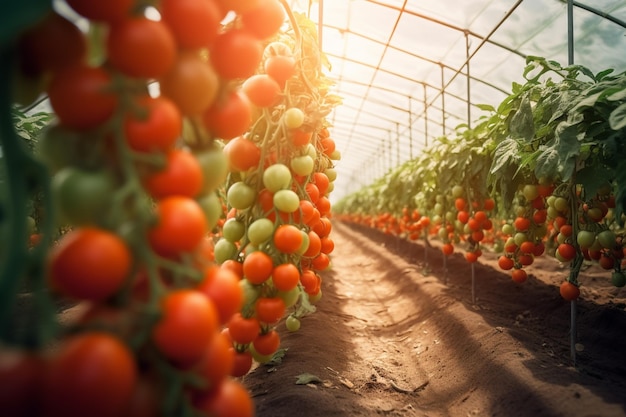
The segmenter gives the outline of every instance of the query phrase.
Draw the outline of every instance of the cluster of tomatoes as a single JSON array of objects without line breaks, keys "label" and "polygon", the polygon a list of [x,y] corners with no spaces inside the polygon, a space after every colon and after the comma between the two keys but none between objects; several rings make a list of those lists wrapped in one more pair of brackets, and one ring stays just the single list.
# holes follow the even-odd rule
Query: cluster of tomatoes
[{"label": "cluster of tomatoes", "polygon": [[492,231],[493,227],[489,214],[495,207],[495,202],[491,199],[473,199],[469,201],[466,188],[457,184],[453,187],[451,195],[447,197],[439,196],[433,208],[436,216],[432,221],[438,226],[437,233],[443,244],[441,248],[443,255],[448,256],[454,253],[454,245],[462,242],[466,243],[465,259],[470,263],[475,263],[482,254],[481,246],[484,242],[488,234]]},{"label": "cluster of tomatoes", "polygon": [[[117,0],[111,1],[68,0],[18,37],[16,73],[21,85],[15,100],[26,101],[44,92],[58,118],[39,141],[37,152],[53,174],[52,192],[58,216],[43,220],[57,222],[65,231],[51,249],[46,264],[50,292],[76,303],[77,315],[62,328],[51,348],[3,350],[0,356],[1,408],[9,415],[83,416],[225,415],[252,416],[254,406],[245,388],[234,377],[249,371],[251,351],[261,359],[275,352],[280,342],[274,328],[289,306],[322,296],[320,272],[328,266],[332,249],[329,194],[335,175],[331,160],[339,158],[321,116],[304,114],[314,104],[288,96],[290,81],[301,71],[293,44],[273,42],[285,20],[285,6],[278,0]],[[89,36],[73,22],[89,22]],[[295,316],[286,323],[292,329],[300,325]]]},{"label": "cluster of tomatoes", "polygon": [[[558,261],[565,263],[578,262],[577,271],[583,261],[596,262],[602,269],[613,270],[611,281],[614,285],[620,287],[626,285],[626,279],[622,270],[623,266],[624,252],[621,236],[611,229],[611,210],[614,206],[614,199],[608,186],[597,191],[596,195],[586,201],[581,194],[583,190],[579,185],[573,192],[566,183],[558,187],[547,183],[525,185],[520,189],[515,220],[503,226],[502,231],[507,238],[504,248],[504,254],[498,259],[499,266],[506,270],[512,270],[512,279],[517,282],[523,282],[528,278],[523,268],[532,264],[536,256],[540,256],[550,249]],[[577,299],[580,293],[577,279],[566,279],[560,287],[560,292],[564,299],[571,300]]]}]

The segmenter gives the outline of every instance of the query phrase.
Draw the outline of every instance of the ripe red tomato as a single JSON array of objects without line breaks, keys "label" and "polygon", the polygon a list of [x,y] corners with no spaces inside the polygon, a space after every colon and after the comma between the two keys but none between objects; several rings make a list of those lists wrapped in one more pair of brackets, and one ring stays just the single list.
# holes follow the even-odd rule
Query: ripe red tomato
[{"label": "ripe red tomato", "polygon": [[216,100],[213,104],[203,115],[203,121],[206,128],[216,136],[225,140],[229,140],[244,134],[250,126],[252,121],[252,111],[250,102],[247,96],[240,90],[229,91],[222,100]]},{"label": "ripe red tomato", "polygon": [[206,349],[202,358],[198,364],[192,370],[204,380],[206,385],[202,387],[199,391],[207,392],[215,389],[232,373],[235,359],[235,353],[232,348],[232,344],[228,337],[222,333],[218,333],[211,341]]},{"label": "ripe red tomato", "polygon": [[522,283],[526,281],[528,276],[527,277],[527,272],[523,269],[514,269],[512,272],[512,280],[517,283]]},{"label": "ripe red tomato", "polygon": [[3,348],[0,351],[0,409],[4,415],[15,417],[27,417],[41,414],[37,411],[38,403],[32,399],[38,397],[40,391],[41,379],[41,371],[43,368],[43,360],[36,354],[23,350]]},{"label": "ripe red tomato", "polygon": [[185,49],[197,49],[209,47],[217,36],[220,26],[220,22],[224,16],[219,6],[212,0],[161,0],[159,4],[159,12],[163,21],[171,30],[180,48]]},{"label": "ripe red tomato", "polygon": [[247,390],[243,386],[240,382],[232,379],[225,379],[212,392],[195,398],[194,404],[203,414],[212,416],[235,417],[252,417],[254,414],[254,405]]},{"label": "ripe red tomato", "polygon": [[226,31],[219,34],[212,45],[210,56],[214,68],[221,77],[227,79],[243,79],[252,76],[255,72],[263,56],[263,46],[260,40],[251,33],[243,29],[234,28]]},{"label": "ripe red tomato", "polygon": [[241,18],[243,26],[261,40],[267,39],[277,33],[285,20],[285,11],[279,0],[261,0],[256,8],[242,13]]},{"label": "ripe red tomato", "polygon": [[110,22],[114,22],[123,19],[129,15],[134,4],[134,0],[109,0],[105,2],[101,2],[90,0],[66,0],[66,3],[75,11],[79,14],[91,20]]},{"label": "ripe red tomato", "polygon": [[87,43],[84,35],[74,23],[55,12],[50,12],[45,18],[21,35],[18,42],[18,49],[20,61],[20,69],[26,76],[36,76],[48,71],[56,71],[66,66],[84,61],[87,53]]},{"label": "ripe red tomato", "polygon": [[147,176],[144,181],[144,186],[153,197],[157,199],[162,199],[166,197],[176,195],[189,197],[193,198],[199,194],[202,188],[203,182],[203,174],[202,169],[196,157],[189,151],[182,149],[172,149],[166,155],[166,164],[163,170],[153,173]]},{"label": "ripe red tomato", "polygon": [[[252,141],[243,137],[238,137],[228,142],[228,143],[224,148],[224,152],[228,159],[231,169],[238,171],[246,171],[256,166],[260,163],[261,151],[257,145]],[[270,207],[274,204],[270,201]]]},{"label": "ripe red tomato", "polygon": [[256,338],[260,331],[260,325],[259,320],[255,317],[251,317],[247,318],[242,316],[241,313],[237,312],[230,319],[227,325],[231,339],[236,343],[244,345],[250,343]]},{"label": "ripe red tomato", "polygon": [[569,261],[575,258],[576,254],[576,250],[573,245],[572,245],[568,243],[562,243],[557,247],[557,251],[558,253],[565,261]]},{"label": "ripe red tomato", "polygon": [[568,281],[564,281],[561,285],[559,290],[562,298],[568,301],[576,300],[580,294],[580,290],[578,286]]},{"label": "ripe red tomato", "polygon": [[130,403],[137,380],[137,368],[133,354],[123,342],[111,334],[93,331],[77,334],[64,341],[60,348],[53,353],[44,369],[43,377],[41,407],[49,417],[75,417],[88,415],[95,417],[113,417],[123,415]]},{"label": "ripe red tomato", "polygon": [[167,25],[160,21],[151,20],[144,17],[134,17],[117,22],[109,27],[107,41],[107,52],[110,63],[116,68],[128,76],[140,78],[157,78],[165,75],[173,66],[177,53],[175,41]]},{"label": "ripe red tomato", "polygon": [[[229,269],[225,268],[223,263],[221,268],[215,265],[208,267],[205,271],[204,278],[197,288],[201,292],[206,295],[212,300],[218,311],[219,318],[221,324],[227,323],[234,314],[239,311],[242,306],[244,300],[242,290],[239,284],[240,278],[236,273]],[[242,265],[237,262],[238,265]]]},{"label": "ripe red tomato", "polygon": [[152,339],[158,349],[164,356],[180,366],[189,366],[196,363],[203,357],[209,344],[216,335],[219,328],[219,316],[216,308],[211,300],[199,291],[188,289],[179,289],[166,294],[161,301],[162,316],[152,330]]},{"label": "ripe red tomato", "polygon": [[52,248],[49,257],[50,273],[49,277],[52,288],[72,298],[99,301],[103,301],[120,289],[129,273],[132,260],[130,252],[125,242],[115,234],[105,230],[92,227],[86,227],[73,230],[64,235],[58,244]]},{"label": "ripe red tomato", "polygon": [[298,228],[290,224],[282,224],[275,230],[273,239],[276,247],[281,252],[289,254],[296,253],[301,246],[303,241],[303,237]]},{"label": "ripe red tomato", "polygon": [[172,147],[181,134],[182,130],[182,117],[180,112],[174,103],[166,97],[162,96],[154,98],[147,95],[144,95],[137,98],[134,103],[138,110],[137,112],[130,113],[126,116],[124,124],[124,129],[126,140],[130,148],[136,151],[143,152],[162,152]]},{"label": "ripe red tomato", "polygon": [[197,52],[193,51],[184,51],[179,53],[174,65],[168,73],[159,79],[160,88],[162,94],[170,98],[179,108],[182,113],[188,115],[200,115],[213,104],[219,88],[220,82],[216,73],[211,65],[203,60]]},{"label": "ripe red tomato", "polygon": [[511,270],[514,266],[514,260],[511,258],[504,255],[501,255],[498,260],[498,264],[501,269],[506,270]]},{"label": "ripe red tomato", "polygon": [[278,83],[271,77],[267,74],[255,74],[245,80],[241,87],[243,91],[252,103],[258,107],[270,107],[276,105],[280,99],[281,89]]},{"label": "ripe red tomato", "polygon": [[259,297],[255,304],[255,311],[257,319],[262,323],[273,324],[278,322],[283,316],[286,310],[286,307],[283,299],[278,297]]},{"label": "ripe red tomato", "polygon": [[91,67],[84,64],[78,64],[64,68],[56,73],[51,80],[47,90],[51,105],[62,125],[70,129],[85,130],[93,128],[107,121],[112,115],[118,104],[117,96],[108,90],[111,84],[111,77],[104,69]]},{"label": "ripe red tomato", "polygon": [[271,330],[264,334],[259,334],[253,342],[254,349],[261,355],[271,355],[275,353],[278,349],[280,345],[280,338],[278,332]]},{"label": "ripe red tomato", "polygon": [[246,256],[243,263],[243,273],[245,278],[253,284],[262,284],[269,278],[272,273],[274,267],[272,258],[263,251],[254,251]]},{"label": "ripe red tomato", "polygon": [[280,55],[275,55],[267,58],[264,62],[264,69],[267,74],[276,81],[281,89],[282,90],[289,79],[295,75],[296,71],[296,62],[294,56]]},{"label": "ripe red tomato", "polygon": [[287,263],[276,266],[273,270],[272,273],[272,281],[276,289],[280,291],[289,291],[295,288],[299,282],[300,278],[300,273],[298,269],[294,264],[290,263]]},{"label": "ripe red tomato", "polygon": [[159,201],[156,208],[157,223],[149,232],[149,240],[152,247],[157,253],[163,256],[174,256],[184,252],[192,252],[201,242],[207,231],[207,222],[203,211],[200,205],[194,200],[188,197],[176,196],[170,196]]}]

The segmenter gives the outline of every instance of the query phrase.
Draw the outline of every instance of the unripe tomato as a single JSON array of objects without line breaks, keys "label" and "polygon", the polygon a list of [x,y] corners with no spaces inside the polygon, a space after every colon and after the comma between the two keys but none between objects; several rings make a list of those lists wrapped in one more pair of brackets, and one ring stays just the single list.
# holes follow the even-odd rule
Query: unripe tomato
[{"label": "unripe tomato", "polygon": [[266,188],[273,193],[277,191],[282,189],[286,189],[290,186],[292,178],[291,172],[288,167],[283,164],[278,163],[270,166],[263,172],[263,183]]},{"label": "unripe tomato", "polygon": [[304,122],[304,117],[305,119],[304,113],[300,108],[293,107],[286,110],[282,116],[282,120],[285,126],[289,129],[295,129],[300,127]]}]

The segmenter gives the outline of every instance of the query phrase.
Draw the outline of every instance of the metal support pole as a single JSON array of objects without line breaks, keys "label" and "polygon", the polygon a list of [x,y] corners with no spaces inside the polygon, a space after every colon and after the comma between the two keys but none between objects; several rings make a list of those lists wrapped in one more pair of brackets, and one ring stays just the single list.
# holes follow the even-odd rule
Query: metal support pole
[{"label": "metal support pole", "polygon": [[466,84],[467,90],[467,122],[468,128],[471,128],[471,104],[470,106],[471,100],[471,92],[470,87],[471,89],[470,68],[470,45],[469,32],[465,31],[466,51],[466,69],[467,75],[466,80],[467,86]]},{"label": "metal support pole", "polygon": [[441,77],[441,93],[442,115],[442,136],[446,136],[446,127],[445,94],[445,85],[444,68],[443,64],[440,63]]},{"label": "metal support pole", "polygon": [[409,145],[409,157],[412,161],[413,158],[413,154],[412,127],[412,97],[408,95],[408,123]]},{"label": "metal support pole", "polygon": [[425,138],[424,142],[426,149],[428,146],[428,124],[429,120],[428,115],[429,105],[427,101],[427,95],[426,84],[422,83],[423,88],[424,106],[424,123],[425,125],[424,130]]}]

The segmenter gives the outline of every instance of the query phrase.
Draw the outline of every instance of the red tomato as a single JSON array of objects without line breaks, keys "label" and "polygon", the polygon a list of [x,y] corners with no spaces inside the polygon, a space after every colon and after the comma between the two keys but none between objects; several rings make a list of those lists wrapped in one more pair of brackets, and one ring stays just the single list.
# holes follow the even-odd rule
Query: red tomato
[{"label": "red tomato", "polygon": [[230,319],[227,325],[231,339],[236,343],[244,345],[250,343],[256,338],[260,331],[260,325],[259,320],[255,317],[244,318],[241,313],[237,312]]},{"label": "red tomato", "polygon": [[143,152],[152,152],[165,151],[172,147],[181,134],[182,130],[182,117],[180,112],[174,103],[164,96],[153,98],[145,94],[137,98],[135,104],[137,107],[137,111],[127,115],[124,124],[124,129],[126,140],[130,148],[136,151]]},{"label": "red tomato", "polygon": [[279,251],[290,254],[296,252],[301,246],[303,241],[303,237],[298,228],[290,224],[282,224],[275,230],[273,239],[276,247]]},{"label": "red tomato", "polygon": [[104,2],[89,0],[66,0],[66,3],[75,11],[79,14],[91,20],[111,22],[117,21],[126,17],[130,14],[132,8],[135,3],[135,0],[109,0]]},{"label": "red tomato", "polygon": [[203,356],[210,343],[217,333],[219,328],[219,319],[217,310],[211,300],[198,290],[180,289],[171,292],[164,296],[161,302],[162,316],[152,330],[152,339],[160,352],[166,357],[178,365],[187,366],[197,363]]},{"label": "red tomato", "polygon": [[166,155],[166,164],[163,170],[153,173],[145,178],[144,185],[147,190],[154,198],[159,199],[174,195],[190,197],[194,197],[198,195],[202,188],[203,182],[203,174],[202,169],[196,157],[189,151],[182,149],[172,149]]},{"label": "red tomato", "polygon": [[223,100],[216,100],[213,104],[203,115],[204,126],[216,136],[225,140],[229,140],[244,134],[250,126],[252,121],[252,111],[250,102],[247,96],[239,90],[229,91]]},{"label": "red tomato", "polygon": [[36,76],[47,71],[55,71],[71,64],[75,64],[85,60],[87,52],[87,43],[84,35],[74,23],[55,12],[50,12],[45,18],[21,35],[18,42],[20,61],[20,67],[24,74],[31,76]]},{"label": "red tomato", "polygon": [[263,45],[254,35],[243,29],[230,29],[219,34],[215,40],[211,49],[211,62],[216,71],[222,78],[229,79],[241,79],[250,77],[254,74],[263,56]]},{"label": "red tomato", "polygon": [[41,407],[47,417],[82,417],[88,415],[92,417],[112,417],[121,416],[129,406],[137,380],[137,370],[133,354],[125,344],[113,335],[96,331],[77,334],[64,341],[60,348],[54,352],[48,361],[43,376]]},{"label": "red tomato", "polygon": [[264,61],[264,71],[277,82],[281,89],[283,89],[287,81],[296,74],[296,60],[291,56],[277,55],[275,56],[269,57]]},{"label": "red tomato", "polygon": [[285,19],[285,11],[279,0],[261,0],[257,7],[242,14],[241,18],[243,26],[261,40],[271,37],[279,31]]},{"label": "red tomato", "polygon": [[[289,291],[295,288],[299,282],[300,278],[300,273],[298,269],[294,264],[290,263],[287,263],[276,266],[273,270],[272,273],[272,281],[276,289],[280,291]],[[311,231],[309,235],[312,233]]]},{"label": "red tomato", "polygon": [[59,244],[53,247],[49,255],[50,275],[50,281],[53,288],[72,298],[99,301],[103,301],[120,289],[129,274],[132,260],[130,251],[125,242],[115,234],[105,230],[90,227],[71,230],[61,238]]},{"label": "red tomato", "polygon": [[230,376],[236,377],[240,377],[246,375],[250,370],[252,366],[253,359],[251,355],[250,351],[247,350],[243,352],[234,351],[235,355],[233,369]]},{"label": "red tomato", "polygon": [[208,267],[205,272],[203,281],[198,285],[197,289],[206,295],[212,300],[218,311],[219,318],[221,324],[227,323],[234,314],[239,311],[243,303],[243,293],[239,284],[240,279],[238,275],[231,270],[224,268],[223,263],[221,268],[215,265]]},{"label": "red tomato", "polygon": [[255,304],[255,311],[257,319],[262,323],[273,324],[278,322],[283,316],[286,310],[286,307],[283,299],[278,297],[259,297]]},{"label": "red tomato", "polygon": [[193,404],[205,415],[225,417],[250,417],[254,416],[254,405],[247,390],[243,386],[240,382],[232,379],[225,379],[215,390],[202,396],[197,397]]},{"label": "red tomato", "polygon": [[262,355],[271,355],[275,353],[278,349],[280,345],[280,338],[278,333],[274,330],[270,330],[270,331],[264,334],[260,334],[253,342],[254,349]]},{"label": "red tomato", "polygon": [[228,142],[228,143],[224,148],[224,151],[228,159],[231,169],[238,171],[246,171],[256,166],[260,163],[261,151],[254,142],[243,137],[238,137]]},{"label": "red tomato", "polygon": [[223,14],[218,5],[212,0],[161,0],[159,4],[159,11],[161,15],[162,21],[166,23],[173,33],[180,48],[191,49],[208,48],[217,36]]},{"label": "red tomato", "polygon": [[176,56],[176,45],[173,37],[168,27],[163,22],[151,20],[144,17],[135,17],[123,20],[114,24],[109,28],[107,40],[107,52],[110,63],[116,68],[128,76],[142,78],[157,78],[166,74],[173,66]]},{"label": "red tomato", "polygon": [[70,129],[85,130],[93,128],[107,121],[112,115],[118,104],[117,96],[107,90],[111,84],[111,76],[101,68],[93,68],[83,64],[79,64],[64,68],[55,74],[51,80],[47,90],[51,105],[62,125]]},{"label": "red tomato", "polygon": [[216,73],[210,64],[204,61],[197,52],[187,51],[180,52],[174,65],[168,73],[159,79],[159,82],[162,94],[170,98],[179,108],[181,112],[187,115],[200,115],[213,104],[218,92],[220,82]]},{"label": "red tomato", "polygon": [[276,105],[280,100],[281,89],[278,83],[273,78],[266,74],[257,74],[246,79],[242,85],[242,91],[245,93],[252,103],[258,107],[270,107]]},{"label": "red tomato", "polygon": [[199,391],[208,391],[216,389],[233,371],[235,358],[235,353],[228,337],[221,333],[217,333],[213,338],[206,349],[200,362],[192,370],[205,380],[206,385]]},{"label": "red tomato", "polygon": [[263,284],[270,276],[273,269],[273,261],[271,257],[262,251],[255,251],[248,254],[244,260],[243,265],[243,273],[245,278],[253,284]]},{"label": "red tomato", "polygon": [[0,351],[0,409],[4,415],[15,417],[25,417],[39,415],[37,410],[38,402],[33,400],[33,398],[38,398],[41,386],[41,371],[43,367],[43,361],[36,354],[21,350],[16,350],[4,348]]},{"label": "red tomato", "polygon": [[207,222],[203,211],[200,205],[194,200],[188,197],[174,196],[170,196],[159,201],[156,208],[157,223],[149,232],[149,240],[152,247],[157,253],[163,256],[171,256],[180,254],[182,252],[191,252],[200,244],[207,232]]}]

